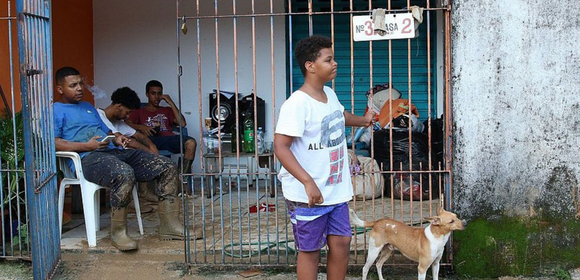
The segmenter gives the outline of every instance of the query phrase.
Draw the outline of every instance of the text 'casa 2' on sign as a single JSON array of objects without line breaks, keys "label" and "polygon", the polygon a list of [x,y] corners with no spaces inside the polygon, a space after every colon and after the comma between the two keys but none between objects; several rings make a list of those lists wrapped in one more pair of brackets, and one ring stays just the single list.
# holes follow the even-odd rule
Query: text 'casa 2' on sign
[{"label": "text 'casa 2' on sign", "polygon": [[353,16],[353,37],[354,41],[364,41],[385,40],[396,39],[415,38],[415,33],[414,20],[411,13],[400,13],[396,14],[385,14],[385,28],[386,34],[382,35],[376,32],[370,15],[368,16]]}]

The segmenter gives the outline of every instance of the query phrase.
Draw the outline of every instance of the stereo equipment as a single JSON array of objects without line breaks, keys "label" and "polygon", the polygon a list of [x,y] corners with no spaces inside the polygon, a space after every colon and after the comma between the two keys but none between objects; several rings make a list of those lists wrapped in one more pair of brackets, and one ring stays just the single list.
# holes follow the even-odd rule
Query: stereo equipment
[{"label": "stereo equipment", "polygon": [[[209,94],[210,116],[212,119],[212,128],[218,127],[218,119],[224,127],[220,130],[225,133],[231,133],[231,129],[236,119],[236,105],[239,106],[238,112],[239,114],[239,119],[238,130],[241,129],[246,112],[250,109],[253,114],[255,104],[257,103],[257,124],[256,128],[261,127],[265,130],[265,101],[259,97],[257,97],[257,102],[254,101],[254,95],[252,94],[245,96],[236,102],[234,94],[226,93],[229,95],[218,94],[214,92]],[[219,97],[220,106],[218,107],[218,95]]]}]

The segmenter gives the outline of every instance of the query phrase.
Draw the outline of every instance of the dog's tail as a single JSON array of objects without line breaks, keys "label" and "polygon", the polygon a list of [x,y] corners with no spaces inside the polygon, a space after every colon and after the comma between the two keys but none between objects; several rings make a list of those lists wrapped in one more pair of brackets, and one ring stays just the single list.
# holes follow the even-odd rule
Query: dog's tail
[{"label": "dog's tail", "polygon": [[349,211],[350,223],[357,226],[366,228],[367,227],[373,227],[375,223],[376,222],[367,222],[360,219],[356,214],[354,210],[349,208]]}]

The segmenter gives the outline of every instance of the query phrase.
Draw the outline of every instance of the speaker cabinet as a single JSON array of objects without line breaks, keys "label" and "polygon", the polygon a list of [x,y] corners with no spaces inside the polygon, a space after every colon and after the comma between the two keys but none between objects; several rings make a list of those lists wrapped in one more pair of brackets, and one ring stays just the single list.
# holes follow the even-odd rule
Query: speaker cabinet
[{"label": "speaker cabinet", "polygon": [[[257,105],[257,127],[262,127],[265,131],[265,104],[264,100],[257,96],[257,102],[254,102],[254,96],[251,94],[241,98],[236,104],[235,95],[229,98],[225,95],[220,93],[219,95],[215,92],[209,94],[210,114],[212,121],[212,127],[218,127],[218,120],[221,125],[223,125],[222,132],[229,133],[236,119],[236,107],[239,106],[239,122],[238,127],[242,126],[245,114],[248,110],[254,111],[253,107]],[[220,106],[218,108],[218,95],[219,97]]]}]

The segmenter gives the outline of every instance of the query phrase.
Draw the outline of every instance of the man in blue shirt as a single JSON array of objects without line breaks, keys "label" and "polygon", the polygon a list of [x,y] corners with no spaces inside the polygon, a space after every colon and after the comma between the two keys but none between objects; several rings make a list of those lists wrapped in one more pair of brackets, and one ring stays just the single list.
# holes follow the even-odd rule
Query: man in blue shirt
[{"label": "man in blue shirt", "polygon": [[160,219],[159,236],[161,240],[184,239],[184,229],[179,220],[179,203],[177,197],[179,189],[178,173],[174,164],[168,158],[158,156],[136,149],[124,149],[131,139],[117,132],[112,141],[99,141],[112,132],[102,121],[97,111],[90,103],[82,101],[83,93],[83,82],[79,72],[71,67],[62,67],[55,73],[56,89],[60,96],[60,102],[55,102],[53,106],[55,122],[55,146],[57,151],[71,151],[78,152],[81,157],[82,168],[86,179],[96,184],[110,187],[111,221],[111,243],[121,251],[137,250],[137,242],[129,237],[126,226],[127,220],[127,207],[130,202],[132,190],[136,181],[140,182],[156,180],[157,184],[156,193],[160,198],[158,210]]}]

